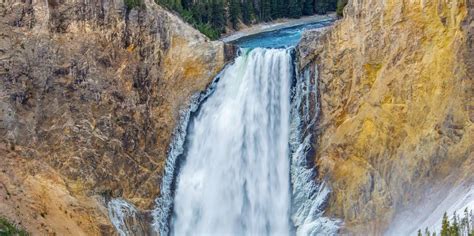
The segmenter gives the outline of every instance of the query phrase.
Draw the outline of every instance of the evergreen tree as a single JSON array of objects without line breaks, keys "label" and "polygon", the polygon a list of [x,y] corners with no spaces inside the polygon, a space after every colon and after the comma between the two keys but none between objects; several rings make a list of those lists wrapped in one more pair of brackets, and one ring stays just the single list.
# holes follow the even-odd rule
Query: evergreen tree
[{"label": "evergreen tree", "polygon": [[261,3],[260,20],[267,21],[271,20],[272,13],[271,8],[271,0],[261,0]]},{"label": "evergreen tree", "polygon": [[[239,23],[250,24],[257,22],[266,21],[283,17],[299,18],[303,15],[311,15],[316,12],[320,14],[324,13],[333,8],[335,9],[337,0],[154,0],[159,4],[164,6],[179,13],[184,20],[212,39],[216,39],[225,31],[228,24],[234,29],[238,29]],[[141,6],[142,0],[125,0],[127,9]],[[343,2],[349,0],[339,0]],[[320,5],[315,6],[315,2]]]},{"label": "evergreen tree", "polygon": [[188,10],[186,9],[191,9],[193,6],[193,1],[191,0],[183,0],[181,1],[182,7],[182,8]]},{"label": "evergreen tree", "polygon": [[315,12],[318,14],[326,14],[329,9],[329,0],[315,0],[314,6],[315,8]]},{"label": "evergreen tree", "polygon": [[230,0],[229,9],[229,18],[233,28],[236,29],[238,29],[239,20],[241,16],[241,10],[240,1],[238,0]]},{"label": "evergreen tree", "polygon": [[251,23],[253,19],[254,11],[252,0],[244,0],[243,4],[242,15],[242,19],[245,24],[249,24]]},{"label": "evergreen tree", "polygon": [[310,15],[314,14],[314,1],[312,0],[304,0],[303,8],[302,11],[303,15]]},{"label": "evergreen tree", "polygon": [[297,18],[301,17],[302,13],[300,1],[298,0],[289,0],[288,10],[289,8],[288,16],[292,18]]},{"label": "evergreen tree", "polygon": [[210,22],[213,27],[220,33],[224,32],[226,22],[225,13],[224,3],[223,0],[211,0],[211,6],[208,17],[210,18]]},{"label": "evergreen tree", "polygon": [[418,236],[422,236],[421,230],[419,228],[417,235]]},{"label": "evergreen tree", "polygon": [[427,228],[425,228],[425,234],[426,236],[430,236],[431,235],[429,229]]},{"label": "evergreen tree", "polygon": [[474,236],[474,215],[472,210],[471,209],[468,219],[470,223],[469,222],[470,228],[470,232],[469,236]]},{"label": "evergreen tree", "polygon": [[283,10],[281,6],[282,2],[282,0],[271,0],[272,18],[272,19],[276,19],[284,16],[284,13],[281,11]]},{"label": "evergreen tree", "polygon": [[279,5],[278,6],[278,13],[280,16],[281,17],[288,17],[288,10],[287,12],[288,1],[286,0],[278,0]]},{"label": "evergreen tree", "polygon": [[453,214],[453,222],[450,228],[450,236],[459,236],[459,228],[457,216],[456,211]]},{"label": "evergreen tree", "polygon": [[449,227],[450,229],[450,225],[446,211],[443,216],[442,223],[442,225],[441,236],[449,236],[450,231]]},{"label": "evergreen tree", "polygon": [[466,234],[470,232],[472,226],[470,225],[469,216],[468,208],[466,207],[464,211],[464,214],[463,221]]}]

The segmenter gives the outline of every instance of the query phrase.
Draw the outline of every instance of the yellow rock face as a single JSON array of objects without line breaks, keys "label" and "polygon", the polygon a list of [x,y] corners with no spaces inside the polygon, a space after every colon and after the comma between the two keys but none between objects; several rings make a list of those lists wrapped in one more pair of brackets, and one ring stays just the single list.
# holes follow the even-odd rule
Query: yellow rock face
[{"label": "yellow rock face", "polygon": [[23,226],[35,235],[55,234],[60,235],[111,235],[114,230],[107,216],[106,203],[110,198],[124,198],[143,212],[151,209],[160,191],[159,187],[172,133],[179,119],[179,110],[186,109],[191,95],[204,90],[225,63],[223,42],[212,42],[176,16],[166,11],[150,0],[144,0],[144,6],[128,11],[122,1],[84,1],[80,0],[62,1],[6,1],[0,2],[0,195],[0,215]]},{"label": "yellow rock face", "polygon": [[318,63],[320,70],[320,90],[321,116],[316,158],[321,178],[327,179],[333,190],[327,214],[345,220],[344,232],[360,234],[382,234],[396,214],[406,208],[415,206],[426,198],[428,191],[462,183],[474,184],[473,163],[474,134],[472,124],[474,118],[472,80],[474,74],[473,28],[474,2],[461,0],[445,1],[428,0],[420,1],[377,0],[358,1],[352,0],[345,9],[345,17],[316,41],[310,39],[312,35],[306,35],[300,44],[301,66],[311,63]]}]

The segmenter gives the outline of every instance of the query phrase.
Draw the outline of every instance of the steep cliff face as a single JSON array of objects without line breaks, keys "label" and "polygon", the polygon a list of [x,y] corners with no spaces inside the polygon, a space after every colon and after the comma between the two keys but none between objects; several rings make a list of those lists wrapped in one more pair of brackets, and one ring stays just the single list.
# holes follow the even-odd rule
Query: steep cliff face
[{"label": "steep cliff face", "polygon": [[307,32],[298,48],[301,68],[309,64],[317,64],[319,68],[321,118],[318,127],[317,153],[315,158],[320,171],[319,176],[329,182],[333,191],[326,214],[344,219],[345,225],[343,232],[359,234],[367,233],[382,234],[395,217],[406,209],[414,209],[421,203],[431,201],[434,205],[454,187],[472,186],[474,182],[473,130],[474,112],[472,81],[474,74],[474,21],[474,0],[443,1],[439,0],[407,1],[350,0],[344,12],[346,16],[327,33]]},{"label": "steep cliff face", "polygon": [[121,1],[106,0],[96,1],[70,0],[10,1],[0,3],[0,157],[0,213],[15,222],[23,224],[29,232],[38,234],[55,233],[66,236],[72,232],[91,235],[111,232],[111,228],[103,202],[112,197],[123,197],[143,209],[149,209],[159,192],[159,185],[168,146],[180,109],[186,106],[188,99],[193,93],[203,90],[225,62],[224,45],[218,42],[211,42],[197,31],[150,1],[146,0],[143,6],[129,11]]}]

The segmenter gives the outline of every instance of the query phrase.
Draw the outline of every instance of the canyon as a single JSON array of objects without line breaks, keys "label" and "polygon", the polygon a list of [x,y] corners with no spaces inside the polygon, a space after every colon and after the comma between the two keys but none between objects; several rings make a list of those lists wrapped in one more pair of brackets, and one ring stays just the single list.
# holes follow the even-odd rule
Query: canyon
[{"label": "canyon", "polygon": [[[145,0],[143,6],[129,10],[122,1],[105,0],[88,2],[79,0],[15,1],[8,0],[0,5],[0,215],[35,235],[53,234],[66,235],[106,235],[117,234],[113,221],[115,216],[126,226],[128,234],[141,235],[155,234],[152,213],[161,194],[166,162],[170,157],[174,138],[195,97],[208,89],[216,75],[238,57],[236,46],[218,41],[212,41],[171,13],[150,0]],[[301,125],[312,125],[296,140],[310,150],[301,160],[309,159],[310,166],[307,183],[325,195],[319,199],[314,196],[318,209],[314,214],[331,229],[316,232],[335,235],[333,223],[340,227],[337,234],[362,235],[402,235],[415,234],[431,213],[441,214],[471,192],[474,181],[473,129],[474,111],[472,80],[474,76],[474,0],[426,0],[404,1],[349,0],[342,19],[325,29],[307,30],[294,50],[295,69],[297,82],[308,79],[302,88],[315,87],[307,101],[316,109],[309,109]],[[110,211],[110,204],[130,212],[124,219]],[[297,217],[292,219],[298,227],[308,222]],[[310,231],[297,230],[296,234],[305,235]],[[292,186],[306,188],[298,185],[291,175]],[[436,208],[443,201],[446,209]],[[290,145],[290,152],[297,150]]]},{"label": "canyon", "polygon": [[114,231],[107,214],[105,202],[115,197],[123,197],[143,210],[151,208],[159,190],[159,185],[168,146],[181,109],[187,106],[191,95],[204,89],[225,64],[226,52],[223,43],[210,41],[197,31],[151,1],[146,1],[144,8],[128,10],[122,1],[54,1],[8,1],[0,4],[1,33],[0,46],[0,168],[0,197],[0,212],[14,223],[22,225],[33,234],[87,235],[108,234]]},{"label": "canyon", "polygon": [[[328,215],[344,219],[346,234],[382,234],[390,227],[389,233],[396,235],[415,234],[424,218],[452,191],[456,192],[459,186],[465,190],[458,193],[461,199],[473,185],[473,123],[474,118],[472,81],[474,74],[474,52],[473,45],[474,21],[474,1],[357,1],[353,0],[344,9],[345,18],[337,23],[329,32],[307,32],[299,45],[300,67],[316,63],[319,68],[321,115],[317,129],[316,153],[314,158],[319,170],[319,177],[330,183],[333,192],[327,210]],[[390,225],[399,215],[403,218]],[[437,218],[442,217],[442,209]]]}]

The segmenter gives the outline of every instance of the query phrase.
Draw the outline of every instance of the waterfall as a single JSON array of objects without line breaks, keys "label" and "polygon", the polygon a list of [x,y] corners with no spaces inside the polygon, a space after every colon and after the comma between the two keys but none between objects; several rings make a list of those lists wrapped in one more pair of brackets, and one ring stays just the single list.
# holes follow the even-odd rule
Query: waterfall
[{"label": "waterfall", "polygon": [[133,230],[129,229],[126,222],[127,218],[135,218],[137,214],[137,211],[135,207],[129,203],[121,199],[113,199],[107,204],[109,217],[112,223],[116,229],[119,235],[122,236],[132,235]]},{"label": "waterfall", "polygon": [[160,196],[153,214],[155,219],[154,228],[162,235],[311,235],[320,234],[331,235],[336,234],[340,222],[322,216],[324,207],[330,192],[324,183],[316,183],[315,178],[316,174],[312,163],[307,163],[307,157],[311,154],[313,133],[318,111],[317,102],[317,68],[306,68],[301,76],[294,76],[292,49],[267,49],[257,48],[252,50],[243,48],[234,63],[223,70],[206,92],[194,98],[190,109],[183,113],[180,124],[175,132],[175,138],[171,147],[166,167]]},{"label": "waterfall", "polygon": [[177,175],[176,170],[178,166],[179,159],[183,154],[185,141],[187,133],[188,124],[191,117],[191,114],[196,112],[200,105],[206,98],[212,94],[221,76],[222,72],[214,79],[214,81],[204,93],[194,95],[191,99],[190,107],[187,109],[180,112],[180,122],[174,131],[173,135],[173,139],[171,143],[167,160],[165,165],[164,174],[160,188],[160,197],[156,199],[156,206],[152,213],[153,219],[153,226],[158,233],[165,236],[169,234],[169,218],[171,215],[174,193],[173,189],[176,175]]},{"label": "waterfall", "polygon": [[291,218],[296,230],[296,235],[302,236],[317,235],[336,235],[341,222],[335,219],[330,219],[323,216],[324,208],[329,196],[330,190],[324,182],[318,183],[315,181],[316,177],[316,172],[311,154],[313,141],[314,128],[319,114],[318,91],[317,83],[318,73],[317,65],[313,66],[311,65],[303,69],[303,73],[297,76],[296,84],[293,89],[291,108],[291,132],[290,139],[291,161],[292,204],[292,213]]},{"label": "waterfall", "polygon": [[317,68],[306,68],[301,76],[295,76],[292,55],[293,49],[243,49],[233,64],[225,68],[206,92],[194,98],[191,107],[182,114],[181,122],[176,131],[174,140],[171,146],[161,187],[161,195],[157,200],[157,205],[153,213],[155,230],[162,235],[314,235],[318,234],[335,235],[339,227],[339,221],[323,217],[323,211],[330,191],[323,182],[319,183],[315,181],[316,173],[308,157],[311,153],[313,133],[318,111],[317,102]]},{"label": "waterfall", "polygon": [[[330,192],[325,182],[317,180],[317,171],[314,165],[314,138],[318,112],[317,65],[306,66],[300,76],[293,57],[294,49],[304,30],[324,27],[333,23],[333,19],[289,27],[241,38],[233,43],[248,49],[240,49],[238,57],[217,76],[207,90],[192,97],[189,108],[180,111],[180,117],[169,148],[160,187],[160,194],[151,213],[153,225],[134,227],[142,221],[144,214],[122,199],[114,199],[108,204],[109,216],[120,235],[139,235],[157,233],[162,236],[179,235],[336,235],[341,224],[340,220],[327,218],[323,214]],[[150,226],[154,232],[142,231]]]},{"label": "waterfall", "polygon": [[238,57],[233,65],[223,72],[222,78],[213,94],[202,104],[199,112],[189,127],[187,150],[177,181],[174,205],[174,216],[171,223],[172,235],[288,235],[291,231],[289,215],[290,211],[289,146],[289,129],[291,69],[291,56],[289,51],[284,49],[255,49],[251,51],[244,51],[242,56]]}]

